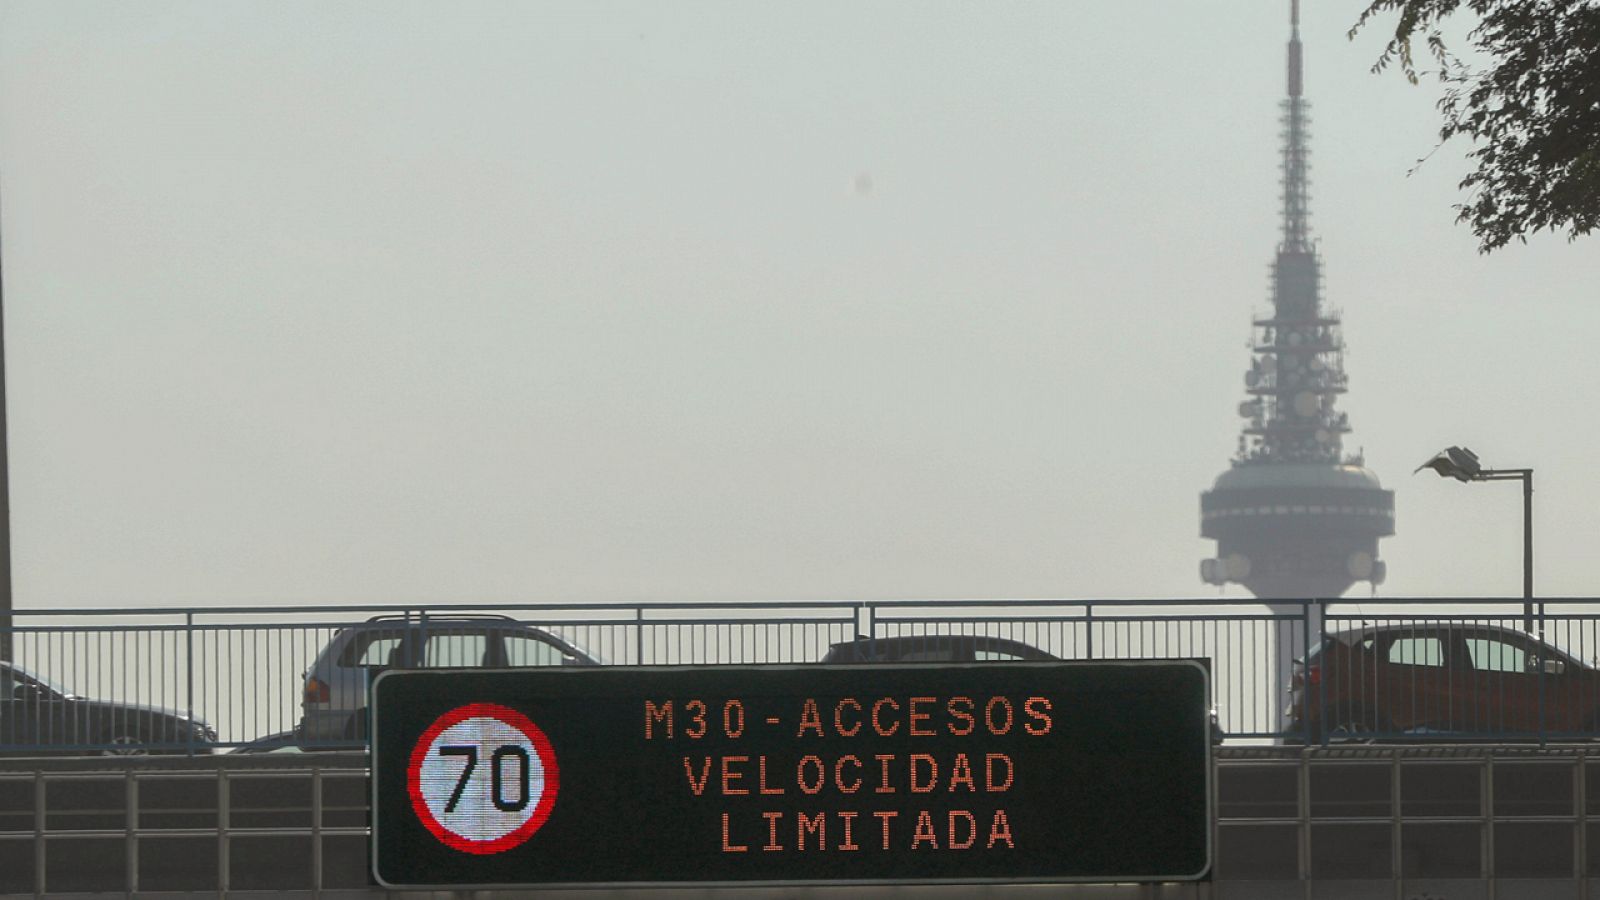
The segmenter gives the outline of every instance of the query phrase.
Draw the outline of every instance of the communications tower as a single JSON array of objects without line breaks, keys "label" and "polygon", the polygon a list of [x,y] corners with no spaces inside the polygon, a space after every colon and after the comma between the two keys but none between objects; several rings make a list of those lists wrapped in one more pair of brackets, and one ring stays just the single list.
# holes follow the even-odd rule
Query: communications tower
[{"label": "communications tower", "polygon": [[1337,410],[1335,400],[1347,390],[1339,316],[1321,307],[1320,260],[1308,227],[1308,104],[1302,97],[1302,47],[1298,36],[1299,0],[1291,0],[1291,35],[1288,47],[1288,96],[1283,102],[1282,232],[1272,269],[1272,313],[1253,322],[1252,361],[1245,375],[1246,400],[1238,408],[1245,421],[1234,462],[1201,497],[1201,535],[1217,541],[1217,556],[1201,561],[1201,579],[1210,584],[1238,583],[1263,600],[1337,597],[1358,581],[1383,582],[1386,564],[1378,558],[1377,539],[1394,534],[1394,492],[1383,489],[1376,474],[1364,467],[1361,455],[1344,456],[1341,438],[1350,431],[1347,415]]}]

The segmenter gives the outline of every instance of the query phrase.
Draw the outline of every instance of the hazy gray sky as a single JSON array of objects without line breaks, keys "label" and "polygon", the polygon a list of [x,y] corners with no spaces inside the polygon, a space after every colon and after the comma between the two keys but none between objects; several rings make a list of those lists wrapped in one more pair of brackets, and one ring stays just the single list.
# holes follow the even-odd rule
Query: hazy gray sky
[{"label": "hazy gray sky", "polygon": [[[1252,314],[1266,310],[1278,205],[1277,170],[1288,2],[1128,3],[744,2],[204,3],[7,3],[0,7],[0,162],[16,597],[18,606],[340,601],[1220,596],[1199,582],[1198,499],[1234,452]],[[1397,492],[1398,536],[1381,544],[1391,572],[1383,596],[1519,594],[1521,505],[1516,484],[1462,485],[1410,470],[1445,445],[1465,442],[1490,465],[1536,468],[1537,584],[1543,595],[1593,594],[1600,493],[1595,416],[1600,243],[1545,235],[1485,258],[1452,214],[1464,147],[1447,147],[1407,178],[1435,143],[1437,87],[1368,74],[1380,37],[1344,38],[1364,0],[1308,1],[1302,27],[1313,119],[1313,225],[1325,256],[1326,301],[1344,312],[1353,450]]]}]

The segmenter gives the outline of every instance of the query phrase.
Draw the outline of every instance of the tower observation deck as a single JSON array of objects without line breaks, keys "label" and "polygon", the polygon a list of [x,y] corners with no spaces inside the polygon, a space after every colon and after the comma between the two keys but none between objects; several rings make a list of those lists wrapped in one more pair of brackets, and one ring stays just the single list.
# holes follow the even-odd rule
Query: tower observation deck
[{"label": "tower observation deck", "polygon": [[1291,36],[1288,46],[1288,95],[1283,102],[1282,233],[1271,272],[1272,313],[1253,322],[1252,361],[1245,375],[1246,399],[1238,409],[1245,422],[1234,462],[1201,497],[1201,535],[1217,541],[1217,556],[1201,562],[1201,578],[1211,584],[1239,583],[1260,599],[1336,598],[1358,581],[1383,582],[1386,564],[1378,558],[1377,539],[1394,534],[1393,492],[1383,489],[1376,474],[1365,468],[1361,456],[1344,456],[1341,438],[1350,431],[1347,415],[1336,409],[1336,398],[1347,390],[1340,317],[1322,308],[1320,258],[1308,234],[1308,104],[1303,98],[1302,49],[1298,33],[1298,0],[1291,0]]}]

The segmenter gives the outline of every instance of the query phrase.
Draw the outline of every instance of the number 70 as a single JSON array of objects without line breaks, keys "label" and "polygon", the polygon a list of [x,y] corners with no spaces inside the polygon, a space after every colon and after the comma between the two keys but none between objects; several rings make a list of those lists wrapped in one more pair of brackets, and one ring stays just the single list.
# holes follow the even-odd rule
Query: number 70
[{"label": "number 70", "polygon": [[[499,746],[491,755],[490,770],[490,798],[495,808],[503,812],[517,812],[526,808],[530,800],[531,786],[530,758],[527,750],[515,743]],[[459,779],[444,808],[445,814],[455,811],[477,766],[479,750],[478,745],[445,745],[438,748],[439,756],[458,756],[466,758],[466,763],[460,774]],[[505,797],[505,761],[509,758],[517,759],[517,798],[509,801]]]}]

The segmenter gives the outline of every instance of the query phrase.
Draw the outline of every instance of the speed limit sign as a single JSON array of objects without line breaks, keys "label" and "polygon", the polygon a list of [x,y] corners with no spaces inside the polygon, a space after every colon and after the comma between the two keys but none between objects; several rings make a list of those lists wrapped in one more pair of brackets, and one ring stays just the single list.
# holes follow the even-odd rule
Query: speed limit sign
[{"label": "speed limit sign", "polygon": [[499,854],[523,843],[541,827],[551,814],[559,788],[559,768],[550,740],[524,713],[494,703],[471,703],[455,708],[436,719],[418,740],[411,754],[407,777],[408,792],[417,817],[438,840],[459,851],[480,855]]}]

